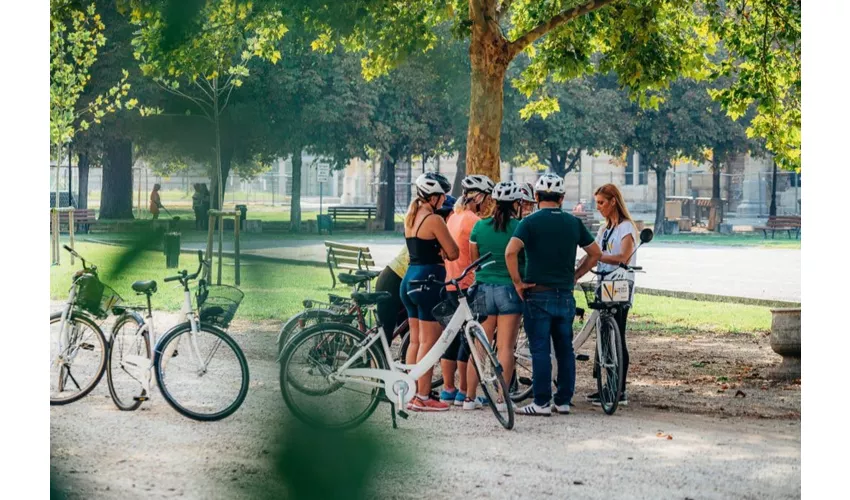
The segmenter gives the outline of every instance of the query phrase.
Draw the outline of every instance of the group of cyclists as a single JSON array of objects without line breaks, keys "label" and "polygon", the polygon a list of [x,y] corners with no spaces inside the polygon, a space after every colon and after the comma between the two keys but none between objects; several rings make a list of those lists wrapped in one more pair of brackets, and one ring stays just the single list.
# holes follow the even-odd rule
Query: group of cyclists
[{"label": "group of cyclists", "polygon": [[[390,330],[408,316],[411,340],[404,363],[414,364],[422,360],[443,332],[431,310],[456,290],[410,285],[423,279],[444,283],[447,277],[455,277],[480,256],[492,252],[493,263],[458,283],[464,291],[475,283],[473,304],[490,342],[494,342],[506,381],[513,379],[514,353],[521,320],[528,339],[531,353],[533,401],[516,411],[521,415],[548,416],[554,413],[569,414],[575,389],[575,357],[572,345],[572,328],[576,307],[573,290],[577,281],[595,266],[602,272],[624,264],[635,265],[636,229],[619,188],[609,183],[594,191],[596,208],[607,222],[594,237],[580,219],[562,210],[565,193],[564,179],[550,172],[539,177],[535,186],[508,181],[495,183],[485,175],[469,175],[462,180],[462,196],[457,200],[449,195],[452,186],[442,173],[428,172],[416,178],[416,194],[404,219],[405,246],[381,273],[376,282],[376,290],[389,292],[393,299],[378,304],[378,320]],[[417,381],[417,391],[407,410],[428,412],[448,410],[453,405],[472,411],[487,403],[477,393],[478,377],[459,335],[440,360],[444,386],[438,398],[431,393],[432,369]],[[628,307],[621,308],[617,318],[624,352],[621,405],[628,403],[625,387],[628,358],[625,336]],[[557,391],[553,396],[551,346],[557,363]],[[586,255],[576,264],[576,253],[580,246]],[[598,394],[589,394],[587,400],[598,404]],[[511,403],[497,400],[499,406]]]}]

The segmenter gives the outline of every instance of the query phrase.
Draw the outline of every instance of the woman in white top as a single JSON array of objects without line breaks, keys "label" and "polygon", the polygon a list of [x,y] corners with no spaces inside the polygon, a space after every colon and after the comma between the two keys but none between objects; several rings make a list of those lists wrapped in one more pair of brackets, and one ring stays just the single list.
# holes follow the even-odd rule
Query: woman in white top
[{"label": "woman in white top", "polygon": [[[597,272],[606,272],[614,270],[622,263],[636,266],[636,256],[634,252],[636,245],[636,229],[620,191],[614,184],[605,184],[594,192],[597,209],[606,220],[605,226],[600,228],[596,240],[603,251],[597,265]],[[629,356],[626,344],[626,322],[629,306],[619,308],[615,318],[619,327],[623,349],[623,375],[621,383],[622,391],[620,405],[626,405],[628,401],[626,390],[626,380],[629,364]],[[599,403],[598,392],[587,396],[588,400],[595,404]],[[628,273],[627,278],[634,282],[634,273]],[[594,367],[594,375],[598,376],[597,367]]]}]

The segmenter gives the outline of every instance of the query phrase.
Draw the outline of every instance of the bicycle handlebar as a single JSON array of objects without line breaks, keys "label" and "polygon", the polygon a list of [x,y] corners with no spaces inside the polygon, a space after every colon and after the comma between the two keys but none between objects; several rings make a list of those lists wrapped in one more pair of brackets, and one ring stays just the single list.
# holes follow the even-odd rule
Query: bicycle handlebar
[{"label": "bicycle handlebar", "polygon": [[188,271],[182,269],[177,276],[173,276],[164,278],[163,282],[182,281],[180,282],[193,280],[197,278],[201,272],[202,268],[204,264],[203,257],[203,252],[200,250],[198,250],[198,254],[199,264],[198,268],[196,272],[192,274],[188,274]]},{"label": "bicycle handlebar", "polygon": [[423,286],[435,283],[445,286],[451,284],[456,286],[458,282],[463,280],[473,269],[477,271],[491,263],[491,262],[482,265],[482,262],[488,259],[492,256],[492,252],[488,252],[474,261],[457,277],[444,282],[437,281],[434,275],[429,275],[428,279],[424,280],[410,280],[410,286]]}]

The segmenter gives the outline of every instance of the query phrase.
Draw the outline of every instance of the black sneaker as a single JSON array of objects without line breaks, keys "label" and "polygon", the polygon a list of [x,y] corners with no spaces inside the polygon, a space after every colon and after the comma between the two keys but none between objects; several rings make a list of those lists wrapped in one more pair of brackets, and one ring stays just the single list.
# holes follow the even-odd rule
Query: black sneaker
[{"label": "black sneaker", "polygon": [[589,393],[586,397],[586,401],[590,402],[595,404],[600,402],[599,394],[600,393],[597,392],[590,394]]}]

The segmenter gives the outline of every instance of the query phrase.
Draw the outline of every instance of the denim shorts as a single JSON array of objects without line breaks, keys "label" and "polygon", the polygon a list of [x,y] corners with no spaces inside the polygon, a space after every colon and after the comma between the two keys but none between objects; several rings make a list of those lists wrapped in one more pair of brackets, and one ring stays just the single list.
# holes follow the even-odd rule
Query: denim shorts
[{"label": "denim shorts", "polygon": [[491,316],[521,314],[523,313],[523,304],[513,285],[502,285],[478,283],[478,293],[483,295],[476,302],[482,310],[477,312]]}]

